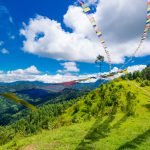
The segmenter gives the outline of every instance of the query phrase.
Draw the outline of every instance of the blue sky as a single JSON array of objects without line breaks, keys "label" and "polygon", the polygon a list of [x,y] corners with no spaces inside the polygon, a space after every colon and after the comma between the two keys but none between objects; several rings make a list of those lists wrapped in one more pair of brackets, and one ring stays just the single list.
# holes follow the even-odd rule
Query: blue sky
[{"label": "blue sky", "polygon": [[[77,54],[83,51],[77,49],[82,49],[81,46],[76,47],[76,44],[74,46],[74,50],[71,49],[72,47],[58,45],[59,42],[55,40],[56,42],[56,51],[58,50],[57,45],[60,49],[66,47],[63,49],[71,52],[69,53],[65,52],[65,53],[55,54],[55,48],[50,50],[51,46],[47,45],[40,45],[37,43],[39,47],[31,49],[29,45],[32,45],[32,41],[29,37],[27,38],[28,34],[31,34],[33,29],[32,27],[33,23],[37,21],[41,26],[36,29],[41,31],[43,26],[47,27],[48,24],[50,26],[42,32],[51,34],[53,32],[48,30],[54,25],[60,24],[61,31],[56,32],[66,36],[66,37],[70,39],[79,37],[79,45],[86,44],[85,42],[88,37],[89,47],[99,49],[103,55],[103,51],[101,47],[97,47],[97,40],[88,21],[84,15],[85,21],[79,19],[83,15],[80,9],[73,7],[75,0],[62,0],[58,1],[50,0],[52,1],[46,0],[2,0],[0,2],[0,23],[1,21],[0,30],[0,70],[3,72],[8,73],[8,71],[13,71],[19,69],[23,70],[33,66],[43,74],[48,74],[53,75],[58,74],[69,74],[78,75],[98,73],[98,67],[94,63],[94,58],[97,54],[97,50],[93,51],[93,55],[91,49],[87,49],[87,54],[90,50],[91,53],[88,55],[86,54],[87,59],[83,59],[85,58]],[[113,60],[113,67],[118,67],[122,66],[123,60],[127,60],[129,56],[131,56],[139,40],[145,24],[144,17],[142,17],[146,15],[144,11],[145,6],[144,2],[141,8],[141,20],[137,18],[137,21],[138,25],[133,33],[130,30],[129,26],[134,27],[132,21],[129,20],[129,24],[126,23],[119,26],[124,26],[124,33],[112,24],[120,17],[126,13],[119,14],[119,13],[115,15],[116,19],[113,20],[109,19],[113,22],[106,24],[106,20],[103,22],[104,18],[109,18],[110,13],[106,11],[102,17],[98,14],[104,9],[110,11],[107,4],[103,1],[101,9],[101,4],[98,4],[97,8],[97,12],[95,15],[98,24],[102,23],[101,24],[105,39],[109,42],[110,47],[110,51],[114,49],[111,56]],[[148,64],[150,59],[150,54],[148,49],[147,51],[147,46],[149,42],[149,38],[145,44],[137,55],[138,57],[134,58],[132,62],[126,66],[141,65]],[[103,68],[103,72],[108,72],[108,64],[104,62]],[[67,69],[67,65],[69,65],[64,62],[73,62],[73,64],[68,64],[72,66],[72,70]],[[124,47],[128,48],[133,42],[133,51],[130,48],[128,52]],[[44,42],[46,43],[48,42],[53,44],[52,41],[48,41],[49,34]],[[117,0],[121,2],[123,6],[123,0]],[[22,29],[25,34],[20,33]],[[141,53],[142,49],[146,49],[145,51]],[[69,34],[69,38],[67,35],[68,32],[73,34]],[[43,46],[46,49],[39,49]],[[135,19],[133,15],[131,19],[131,20]],[[91,45],[92,43],[96,44],[92,47]],[[93,59],[89,59],[92,53],[92,58]],[[56,20],[54,24],[52,20]],[[84,49],[83,55],[86,53]],[[121,50],[123,54],[119,54]],[[139,7],[140,3],[136,5]],[[85,23],[88,25],[84,27]],[[36,17],[39,15],[41,18]],[[115,0],[113,5],[115,6]],[[74,18],[78,18],[75,21]],[[23,23],[27,25],[23,26]],[[77,27],[81,25],[81,28]],[[59,40],[59,36],[56,38]],[[70,46],[72,43],[68,43]],[[75,42],[74,43],[77,43],[77,39]],[[40,23],[42,21],[45,23]],[[71,57],[68,55],[73,55]],[[32,21],[30,22],[30,18]],[[62,58],[60,55],[62,54]]]},{"label": "blue sky", "polygon": [[[32,0],[32,2],[29,0],[21,0],[23,1],[17,0],[12,1],[8,0],[5,0],[0,2],[1,7],[5,8],[8,11],[5,15],[2,10],[1,10],[0,14],[6,16],[6,18],[1,18],[1,22],[5,21],[7,23],[5,24],[0,26],[0,32],[1,32],[0,36],[0,40],[5,42],[4,43],[2,47],[1,45],[1,49],[4,48],[9,49],[10,53],[11,54],[7,55],[0,54],[0,59],[1,61],[0,66],[0,70],[14,70],[20,68],[26,68],[32,65],[34,65],[38,67],[40,71],[50,72],[54,74],[60,67],[59,63],[55,60],[47,58],[43,58],[23,52],[21,49],[22,49],[22,38],[19,34],[19,30],[20,30],[22,26],[22,22],[28,22],[29,18],[35,17],[36,14],[38,14],[49,17],[53,19],[55,19],[61,22],[63,18],[63,13],[64,15],[67,10],[68,6],[71,4],[71,0],[67,1],[60,1],[58,6],[58,1],[50,1],[48,0],[43,3],[43,1],[41,0]],[[10,34],[16,37],[14,38],[16,39],[11,39],[9,35]],[[9,17],[12,17],[13,21],[13,23],[9,21]]]}]

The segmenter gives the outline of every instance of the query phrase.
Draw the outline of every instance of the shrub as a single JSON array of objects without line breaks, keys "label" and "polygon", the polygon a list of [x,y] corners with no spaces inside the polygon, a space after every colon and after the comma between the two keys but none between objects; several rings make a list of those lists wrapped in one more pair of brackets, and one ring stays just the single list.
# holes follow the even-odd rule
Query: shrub
[{"label": "shrub", "polygon": [[135,110],[136,106],[135,108],[137,101],[136,102],[136,97],[135,93],[134,93],[130,91],[128,93],[127,91],[126,97],[127,103],[126,107],[127,115],[131,116],[129,115],[135,115]]}]

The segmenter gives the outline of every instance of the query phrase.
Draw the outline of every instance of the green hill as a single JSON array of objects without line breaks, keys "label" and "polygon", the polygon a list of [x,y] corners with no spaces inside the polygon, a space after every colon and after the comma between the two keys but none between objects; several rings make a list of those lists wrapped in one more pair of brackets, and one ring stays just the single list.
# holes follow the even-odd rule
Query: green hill
[{"label": "green hill", "polygon": [[150,68],[149,66],[141,72],[134,72],[133,74],[129,73],[106,84],[103,84],[98,88],[78,98],[67,101],[65,99],[58,103],[54,104],[47,104],[40,106],[36,112],[27,112],[25,116],[19,120],[7,126],[0,127],[0,149],[5,150],[37,150],[62,149],[89,150],[93,149],[100,150],[105,150],[109,149],[112,150],[131,149],[146,150],[150,149],[150,79]]},{"label": "green hill", "polygon": [[131,149],[146,150],[150,149],[150,95],[148,91],[150,91],[150,86],[148,80],[140,80],[138,79],[130,81],[119,78],[105,85],[103,85],[99,88],[92,91],[86,95],[81,98],[76,99],[70,106],[66,107],[66,110],[62,112],[62,115],[58,115],[49,125],[49,130],[43,130],[35,135],[27,137],[21,136],[20,134],[16,135],[14,139],[10,142],[0,147],[1,150],[40,150],[67,150],[65,149],[72,150],[112,150]]}]

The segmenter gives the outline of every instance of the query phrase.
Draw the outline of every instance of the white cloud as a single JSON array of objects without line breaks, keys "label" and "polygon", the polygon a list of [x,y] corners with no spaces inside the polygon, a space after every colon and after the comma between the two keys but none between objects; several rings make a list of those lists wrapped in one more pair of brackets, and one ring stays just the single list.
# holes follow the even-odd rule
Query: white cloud
[{"label": "white cloud", "polygon": [[[91,39],[93,38],[97,38],[90,23],[89,22],[89,21],[84,13],[83,13],[81,8],[80,7],[70,6],[68,9],[67,13],[64,16],[64,22],[66,25],[66,26],[71,28],[71,30],[72,28],[74,32],[78,34],[82,34],[82,35],[84,38],[87,37]],[[92,42],[94,42],[93,40]]]},{"label": "white cloud", "polygon": [[44,74],[38,70],[35,66],[31,66],[31,67],[24,69],[20,69],[4,72],[5,71],[0,71],[0,82],[6,82],[10,83],[8,82],[23,81],[38,81],[46,83],[56,83],[68,81],[75,80],[81,78],[83,78],[91,76],[92,75],[81,75],[77,76],[69,74],[59,74],[59,73],[55,75],[45,74]]},{"label": "white cloud", "polygon": [[31,66],[31,67],[24,69],[20,69],[4,72],[5,71],[0,71],[0,82],[8,82],[23,81],[36,81],[36,77],[41,75],[41,73],[35,66]]},{"label": "white cloud", "polygon": [[[24,48],[23,46],[24,51],[35,54],[41,56],[52,58],[59,60],[84,61],[85,62],[94,61],[96,57],[99,53],[99,44],[95,42],[95,43],[90,41],[92,40],[87,39],[82,35],[84,34],[74,33],[69,33],[64,31],[61,27],[59,23],[46,17],[38,16],[34,19],[30,19],[29,25],[27,26],[25,25],[24,29],[23,29],[19,32],[27,38],[24,42]],[[35,40],[36,35],[41,32],[45,33],[44,34],[44,37],[40,38],[39,40]]]},{"label": "white cloud", "polygon": [[[83,79],[91,77],[93,77],[93,76],[98,78],[99,76],[100,75],[96,73],[90,74],[81,75],[63,74],[59,74],[59,73],[54,75],[48,74],[44,74],[38,70],[35,66],[31,66],[31,67],[24,69],[19,69],[11,71],[3,72],[5,71],[0,71],[0,82],[7,82],[24,81],[38,81],[46,83],[58,83],[70,81],[79,79]],[[144,65],[135,65],[137,66],[132,66],[128,67],[128,71],[131,72],[140,70],[139,71],[143,70],[146,66]],[[112,80],[117,77],[118,77],[123,74],[119,74],[113,77],[108,78],[107,80]],[[86,81],[86,83],[89,82],[94,82],[98,79],[93,79]],[[106,72],[102,74],[108,74],[108,72]],[[117,68],[114,69],[117,70]]]},{"label": "white cloud", "polygon": [[[24,28],[19,32],[27,38],[23,43],[23,50],[28,52],[34,54],[45,57],[53,58],[59,60],[81,61],[84,62],[94,62],[96,56],[100,53],[106,57],[106,56],[88,20],[83,12],[81,8],[74,6],[70,6],[67,12],[64,16],[64,22],[66,26],[71,28],[73,31],[72,33],[66,32],[62,29],[61,24],[56,21],[50,19],[46,17],[40,16],[30,20],[28,25],[24,24]],[[123,63],[125,56],[131,56],[137,47],[142,33],[144,29],[146,13],[146,0],[143,1],[139,0],[106,0],[101,0],[97,7],[97,11],[94,15],[104,34],[104,37],[110,50],[110,53],[113,63]],[[137,56],[143,56],[150,54],[149,46],[150,48],[150,43],[147,39],[143,45],[140,50],[137,54]],[[45,33],[43,37],[38,40],[35,40],[36,35],[41,32]]]},{"label": "white cloud", "polygon": [[[105,1],[106,0],[101,0],[100,4],[98,5],[97,10],[95,16],[97,21],[100,26],[102,31],[104,34],[105,41],[106,41],[109,47],[111,56],[113,62],[116,63],[116,61],[120,62],[124,62],[124,57],[127,56],[132,56],[132,55],[138,46],[140,39],[144,29],[146,20],[146,16],[147,0],[142,1],[140,0],[125,0],[127,1],[121,0],[112,0],[114,1],[109,0]],[[150,55],[150,49],[149,51],[150,43],[148,38],[143,44],[136,55],[137,56],[141,56]],[[137,13],[137,9],[138,11],[138,16]]]},{"label": "white cloud", "polygon": [[5,48],[4,47],[1,51],[2,54],[9,54],[9,50],[8,50]]},{"label": "white cloud", "polygon": [[119,69],[116,67],[115,67],[110,71],[113,72],[117,72]]},{"label": "white cloud", "polygon": [[20,69],[13,71],[8,71],[8,74],[18,74],[24,75],[28,75],[32,74],[30,75],[40,74],[40,71],[34,66],[32,66],[26,69]]},{"label": "white cloud", "polygon": [[[100,4],[98,5],[96,15],[95,13],[96,19],[100,25],[102,30],[105,34],[106,39],[109,40],[109,44],[111,42],[112,44],[115,40],[118,44],[119,41],[124,41],[122,42],[129,41],[129,39],[133,39],[139,37],[143,33],[143,29],[145,25],[146,18],[146,14],[147,0],[142,0],[144,1],[138,0],[125,0],[127,1],[121,0],[112,0],[114,1],[109,0],[105,1],[106,0],[101,0]],[[138,9],[138,13],[137,15],[137,11]]]},{"label": "white cloud", "polygon": [[66,63],[61,63],[61,65],[65,68],[62,70],[57,71],[61,73],[62,71],[62,73],[71,72],[79,72],[80,70],[77,66],[75,62],[64,62]]},{"label": "white cloud", "polygon": [[[136,71],[141,71],[146,68],[146,65],[135,65],[133,66],[129,66],[127,69],[128,73],[132,73]],[[125,74],[123,73],[119,73],[111,77],[109,77],[105,80],[112,80],[121,76]],[[120,69],[116,67],[115,67],[110,71],[112,72],[116,72]],[[107,74],[109,73],[104,73]]]},{"label": "white cloud", "polygon": [[136,65],[134,66],[130,66],[127,68],[129,73],[130,71],[131,73],[137,71],[141,71],[146,68],[146,65]]},{"label": "white cloud", "polygon": [[[131,72],[132,73],[136,71],[141,71],[146,68],[146,65],[133,65],[135,66],[131,66],[127,67],[128,72]],[[110,71],[112,72],[116,72],[120,69],[116,67],[115,67]]]}]

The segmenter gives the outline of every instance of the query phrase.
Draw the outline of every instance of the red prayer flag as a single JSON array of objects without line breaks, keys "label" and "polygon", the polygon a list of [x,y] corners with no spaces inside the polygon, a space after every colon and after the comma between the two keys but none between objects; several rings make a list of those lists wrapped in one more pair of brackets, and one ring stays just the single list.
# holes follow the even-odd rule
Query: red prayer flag
[{"label": "red prayer flag", "polygon": [[149,16],[148,14],[147,19],[150,19],[150,15]]},{"label": "red prayer flag", "polygon": [[60,83],[61,85],[68,86],[74,85],[78,82],[74,81],[69,81],[71,82],[66,82]]}]

